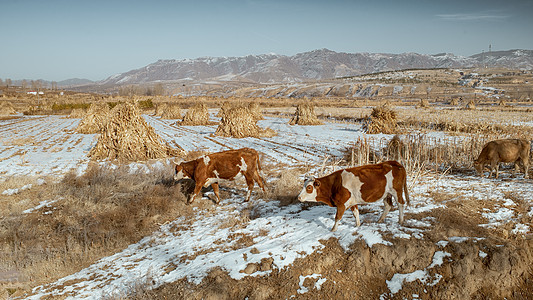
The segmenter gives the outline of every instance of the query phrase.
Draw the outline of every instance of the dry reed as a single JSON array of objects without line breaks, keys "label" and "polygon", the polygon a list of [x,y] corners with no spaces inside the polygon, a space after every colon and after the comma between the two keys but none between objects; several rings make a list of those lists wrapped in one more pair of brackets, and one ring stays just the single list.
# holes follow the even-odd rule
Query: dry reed
[{"label": "dry reed", "polygon": [[173,149],[167,144],[144,119],[140,114],[138,110],[133,104],[128,102],[116,106],[112,111],[109,119],[98,139],[97,143],[88,154],[93,159],[104,159],[117,160],[122,162],[129,161],[142,161],[150,159],[155,159],[182,155],[182,149]]},{"label": "dry reed", "polygon": [[86,115],[86,111],[84,109],[78,108],[76,108],[72,110],[68,117],[69,118],[82,118]]},{"label": "dry reed", "polygon": [[302,103],[304,104],[299,104],[296,109],[295,115],[293,116],[289,122],[290,125],[321,125],[324,123],[318,119],[316,114],[315,113],[314,109],[314,105],[313,105],[309,103]]}]

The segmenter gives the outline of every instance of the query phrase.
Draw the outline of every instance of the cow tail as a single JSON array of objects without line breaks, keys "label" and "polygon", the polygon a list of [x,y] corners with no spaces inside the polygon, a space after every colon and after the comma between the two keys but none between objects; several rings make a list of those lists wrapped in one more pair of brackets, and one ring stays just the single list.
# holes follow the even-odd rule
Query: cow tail
[{"label": "cow tail", "polygon": [[406,200],[406,205],[407,207],[410,206],[410,200],[408,191],[407,186],[407,180],[405,180],[404,183],[404,192]]}]

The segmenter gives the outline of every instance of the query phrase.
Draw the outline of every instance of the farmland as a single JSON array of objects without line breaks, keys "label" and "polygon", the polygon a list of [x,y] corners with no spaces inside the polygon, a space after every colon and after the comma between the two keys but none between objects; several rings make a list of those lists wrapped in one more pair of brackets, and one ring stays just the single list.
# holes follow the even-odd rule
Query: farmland
[{"label": "farmland", "polygon": [[[527,298],[532,292],[532,261],[533,181],[520,173],[512,179],[509,166],[504,166],[499,178],[482,178],[473,171],[472,162],[487,141],[507,137],[532,139],[533,118],[530,102],[523,101],[501,105],[493,98],[478,100],[477,108],[468,110],[445,102],[430,101],[430,107],[420,107],[419,100],[364,99],[333,101],[323,98],[314,100],[315,111],[324,125],[288,125],[298,100],[258,98],[265,119],[257,121],[257,126],[277,132],[273,136],[239,138],[216,136],[220,103],[217,99],[162,98],[153,102],[177,102],[186,112],[195,100],[208,103],[211,125],[182,126],[174,119],[163,119],[151,108],[142,109],[142,117],[169,146],[185,150],[182,156],[123,163],[89,159],[88,153],[96,145],[99,134],[83,134],[75,131],[82,118],[48,113],[17,114],[0,121],[0,277],[0,297],[15,296],[32,299],[55,297],[124,299],[179,298],[188,299],[288,298],[386,299]],[[383,204],[377,203],[360,206],[362,225],[356,229],[352,214],[345,214],[336,232],[330,232],[336,210],[324,205],[302,204],[295,199],[306,176],[320,176],[345,167],[375,162],[395,158],[407,167],[411,206],[407,208],[405,224],[398,225],[398,211],[393,209],[383,223],[377,223]],[[191,182],[173,182],[173,163],[198,157],[203,154],[242,147],[255,148],[260,154],[267,191],[262,193],[256,185],[250,202],[244,203],[246,191],[244,181],[221,183],[222,202],[217,206],[209,199],[213,191],[205,189],[204,197],[191,205],[185,205]],[[369,134],[365,130],[368,115],[385,100],[396,114],[397,124],[394,132]],[[388,149],[395,134],[406,146],[399,156]],[[15,107],[23,107],[24,99],[17,99]],[[253,101],[257,98],[238,98],[234,101]]]}]

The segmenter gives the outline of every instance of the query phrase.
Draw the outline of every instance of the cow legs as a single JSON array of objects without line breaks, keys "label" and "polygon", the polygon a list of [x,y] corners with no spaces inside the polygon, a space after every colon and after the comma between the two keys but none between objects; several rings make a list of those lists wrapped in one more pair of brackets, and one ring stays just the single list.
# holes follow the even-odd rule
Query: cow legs
[{"label": "cow legs", "polygon": [[264,193],[265,191],[264,182],[261,176],[259,175],[257,169],[255,173],[254,171],[254,180],[258,183],[259,187],[263,190]]},{"label": "cow legs", "polygon": [[344,214],[346,208],[342,205],[341,205],[337,207],[337,210],[335,218],[335,222],[333,228],[330,230],[333,232],[337,230],[338,226],[338,224],[340,220]]},{"label": "cow legs", "polygon": [[219,189],[219,185],[218,182],[216,182],[210,185],[212,186],[216,199],[215,197],[215,202],[217,205],[220,201]]},{"label": "cow legs", "polygon": [[356,226],[359,227],[361,223],[360,222],[359,213],[357,205],[355,205],[350,208],[352,211],[354,217],[356,221]]},{"label": "cow legs", "polygon": [[253,189],[254,185],[254,182],[253,177],[251,178],[248,176],[243,174],[245,177],[246,182],[248,187],[248,191],[247,193],[246,200],[244,201],[248,202],[249,201],[251,197],[251,193]]},{"label": "cow legs", "polygon": [[382,214],[378,222],[383,222],[386,216],[390,210],[392,206],[392,200],[390,195],[388,195],[384,198],[383,203],[384,201],[384,209]]},{"label": "cow legs", "polygon": [[187,202],[187,204],[192,204],[195,199],[200,193],[204,183],[199,182],[197,181],[195,185],[195,187],[194,191],[190,196]]}]

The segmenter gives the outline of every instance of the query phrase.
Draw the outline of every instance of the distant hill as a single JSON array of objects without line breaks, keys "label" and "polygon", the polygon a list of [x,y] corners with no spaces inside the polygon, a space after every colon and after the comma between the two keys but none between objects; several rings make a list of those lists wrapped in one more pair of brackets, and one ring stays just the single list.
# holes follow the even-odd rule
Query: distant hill
[{"label": "distant hill", "polygon": [[87,79],[73,78],[71,79],[69,79],[57,82],[58,87],[64,87],[75,86],[91,84],[95,83],[96,82]]},{"label": "distant hill", "polygon": [[326,49],[320,49],[289,56],[274,54],[252,55],[240,57],[205,57],[193,59],[171,60],[160,60],[141,68],[114,75],[97,83],[104,86],[139,84],[179,81],[188,82],[203,80],[252,82],[257,83],[285,83],[353,76],[371,73],[407,69],[452,68],[462,68],[486,65],[493,67],[503,67],[517,69],[533,69],[533,50],[519,50],[497,51],[473,55],[469,57],[457,56],[453,54],[443,53],[432,55],[413,53],[392,54],[382,53],[349,53],[337,52]]}]

